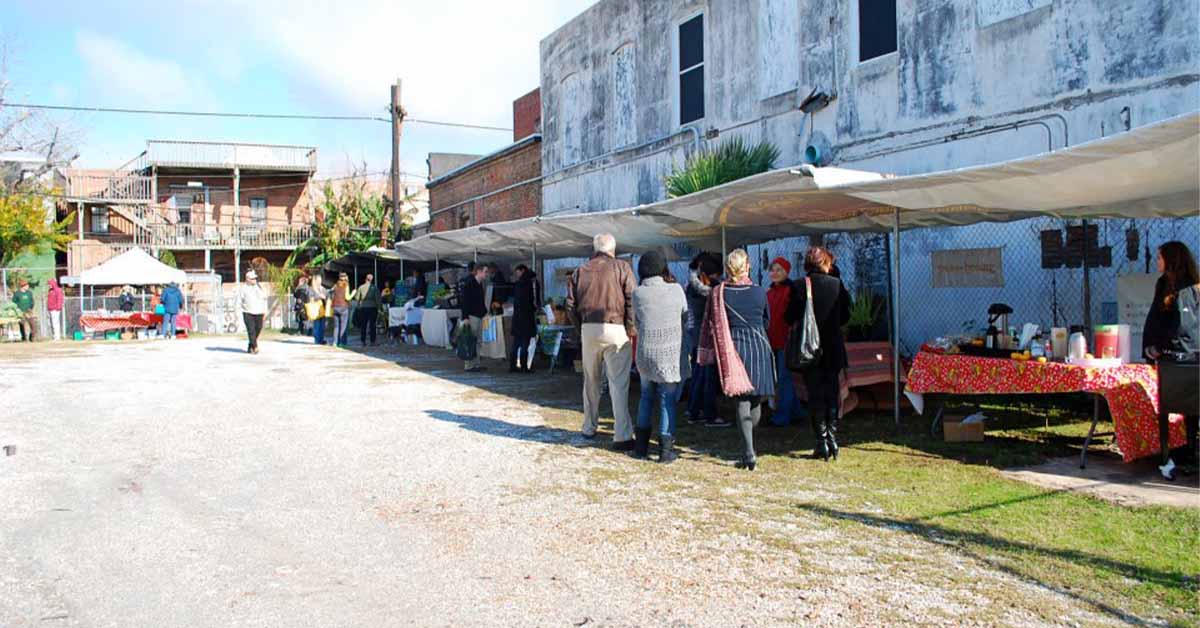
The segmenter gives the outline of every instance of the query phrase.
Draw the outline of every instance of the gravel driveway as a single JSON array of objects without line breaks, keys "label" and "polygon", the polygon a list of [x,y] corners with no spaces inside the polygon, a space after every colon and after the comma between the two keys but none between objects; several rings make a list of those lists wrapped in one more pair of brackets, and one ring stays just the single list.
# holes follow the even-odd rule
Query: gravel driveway
[{"label": "gravel driveway", "polygon": [[932,543],[898,533],[856,531],[800,511],[761,518],[753,508],[729,508],[695,490],[697,474],[732,474],[724,464],[692,457],[665,469],[614,454],[563,429],[577,421],[578,405],[529,403],[507,393],[537,385],[574,401],[579,382],[572,374],[532,378],[504,373],[462,374],[444,351],[404,348],[364,355],[279,336],[266,339],[260,356],[246,355],[235,338],[198,338],[175,342],[0,345],[0,444],[16,444],[17,455],[0,458],[0,626],[247,626],[523,625],[536,626],[963,624],[1103,623],[1108,620],[1068,596],[1025,582]]}]

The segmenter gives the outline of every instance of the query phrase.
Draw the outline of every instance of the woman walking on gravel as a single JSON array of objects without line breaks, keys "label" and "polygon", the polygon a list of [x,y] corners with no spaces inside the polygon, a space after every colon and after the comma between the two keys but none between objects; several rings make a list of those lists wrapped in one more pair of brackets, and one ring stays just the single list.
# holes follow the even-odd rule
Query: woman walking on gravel
[{"label": "woman walking on gravel", "polygon": [[688,309],[683,289],[677,284],[666,280],[670,273],[662,255],[652,250],[640,258],[637,272],[641,283],[632,293],[638,342],[636,362],[641,384],[641,396],[635,430],[634,458],[646,458],[652,429],[651,418],[657,403],[659,420],[659,462],[670,463],[678,458],[673,448],[676,420],[677,390],[687,373],[680,372],[688,363],[680,358],[684,355],[683,324]]},{"label": "woman walking on gravel", "polygon": [[804,320],[808,294],[812,294],[812,307],[819,333],[820,357],[812,367],[796,375],[808,391],[809,413],[814,434],[814,458],[837,458],[839,450],[836,437],[840,415],[840,373],[848,367],[848,359],[842,328],[850,319],[850,297],[841,280],[831,274],[834,268],[834,256],[824,247],[811,247],[806,254],[804,264],[807,275],[806,284],[798,284],[786,314],[787,322],[792,326]]},{"label": "woman walking on gravel", "polygon": [[702,364],[716,364],[722,391],[736,401],[737,413],[736,422],[742,437],[745,452],[736,467],[754,470],[757,462],[753,442],[753,430],[760,420],[763,400],[775,393],[775,376],[774,357],[765,331],[769,316],[766,290],[752,283],[749,277],[751,266],[748,254],[742,248],[729,253],[726,264],[728,280],[713,289],[703,324],[698,360]]}]

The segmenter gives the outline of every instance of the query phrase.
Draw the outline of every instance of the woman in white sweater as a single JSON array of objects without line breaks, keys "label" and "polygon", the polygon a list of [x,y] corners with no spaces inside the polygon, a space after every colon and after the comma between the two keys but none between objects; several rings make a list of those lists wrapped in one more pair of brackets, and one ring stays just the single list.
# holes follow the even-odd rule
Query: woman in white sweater
[{"label": "woman in white sweater", "polygon": [[672,463],[678,456],[673,450],[676,419],[677,389],[685,375],[681,371],[688,363],[680,358],[683,354],[683,322],[687,312],[686,298],[680,285],[666,281],[669,271],[662,255],[652,251],[642,256],[638,265],[640,284],[632,293],[637,333],[637,352],[636,361],[641,383],[641,397],[635,431],[634,457],[646,458],[648,454],[652,415],[657,403],[660,428],[660,442],[659,462]]}]

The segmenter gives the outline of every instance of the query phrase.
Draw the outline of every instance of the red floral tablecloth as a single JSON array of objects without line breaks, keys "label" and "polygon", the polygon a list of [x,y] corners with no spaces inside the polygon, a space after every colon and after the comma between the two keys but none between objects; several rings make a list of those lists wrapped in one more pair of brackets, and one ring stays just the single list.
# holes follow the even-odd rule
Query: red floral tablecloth
[{"label": "red floral tablecloth", "polygon": [[[1089,368],[1053,362],[1045,363],[954,355],[938,355],[923,351],[918,354],[908,375],[907,390],[914,393],[979,394],[1041,394],[1083,392],[1101,394],[1108,404],[1114,422],[1117,444],[1126,462],[1159,453],[1157,407],[1157,374],[1153,366],[1142,364],[1130,364],[1112,368]],[[1171,448],[1186,445],[1186,437],[1181,417],[1173,415],[1170,423],[1169,440]]]},{"label": "red floral tablecloth", "polygon": [[[149,312],[134,313],[136,320],[144,322],[146,327],[158,327],[164,317],[162,315]],[[176,329],[188,330],[192,330],[192,320],[189,313],[180,312],[176,316],[175,323]]]}]

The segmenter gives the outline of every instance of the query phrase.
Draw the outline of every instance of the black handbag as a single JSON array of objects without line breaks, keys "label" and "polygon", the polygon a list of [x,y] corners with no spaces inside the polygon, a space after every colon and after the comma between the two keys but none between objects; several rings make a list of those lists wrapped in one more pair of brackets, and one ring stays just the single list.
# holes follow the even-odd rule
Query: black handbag
[{"label": "black handbag", "polygon": [[819,332],[814,313],[811,279],[805,277],[806,295],[805,311],[803,317],[790,327],[785,349],[785,366],[790,370],[795,372],[811,370],[821,358],[822,350],[820,345]]}]

